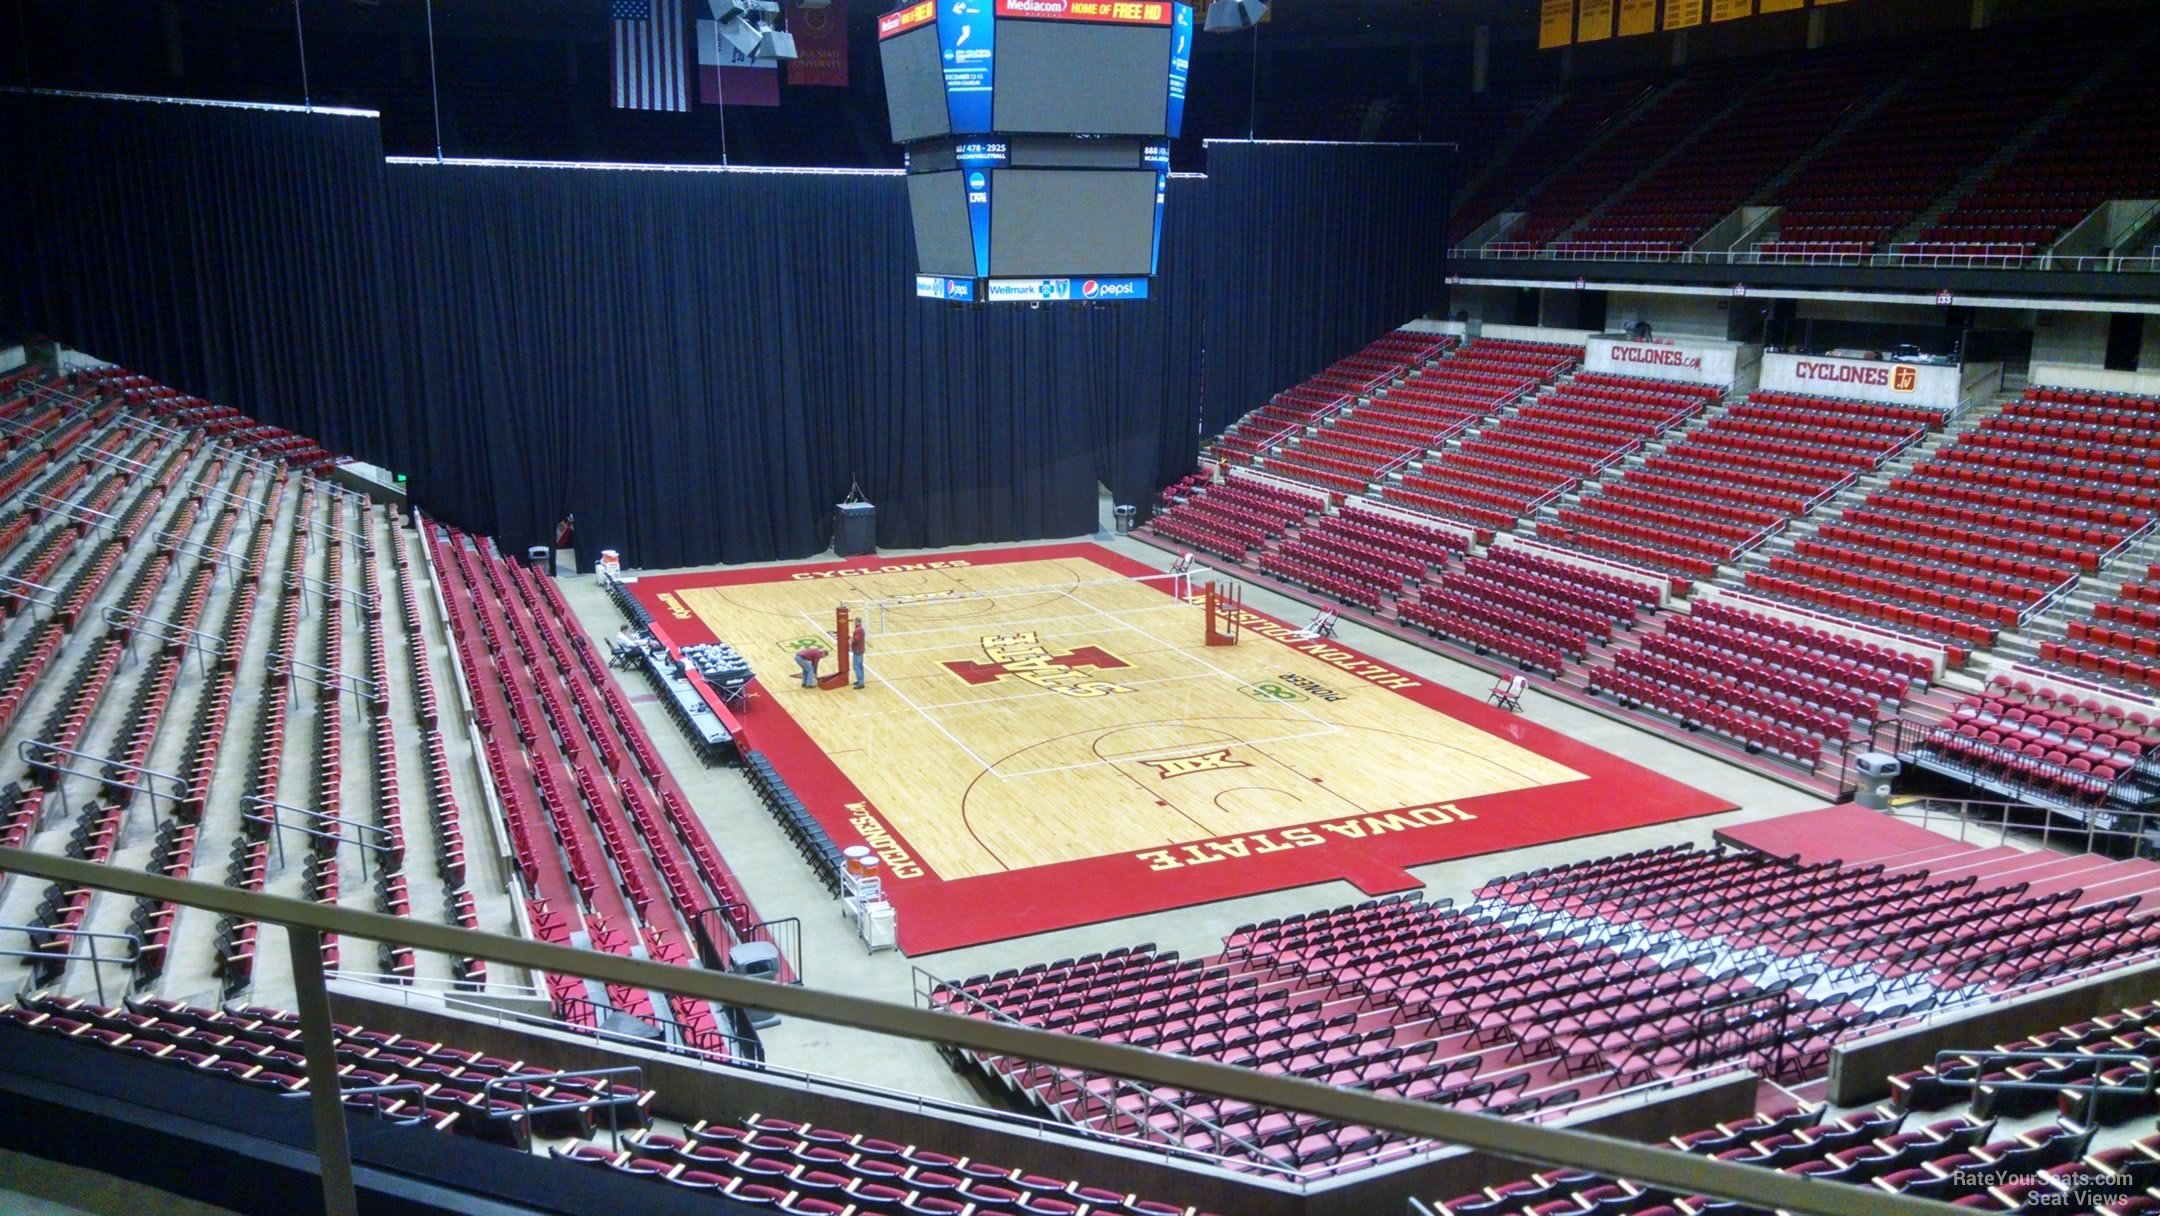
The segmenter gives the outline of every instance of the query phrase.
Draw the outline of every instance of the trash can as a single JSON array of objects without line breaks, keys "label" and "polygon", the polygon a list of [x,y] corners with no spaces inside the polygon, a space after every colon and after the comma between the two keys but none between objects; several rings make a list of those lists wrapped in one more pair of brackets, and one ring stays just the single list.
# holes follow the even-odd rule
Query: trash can
[{"label": "trash can", "polygon": [[[780,973],[779,956],[776,947],[771,942],[751,941],[733,946],[729,951],[728,969],[731,973],[750,978],[777,982]],[[761,1029],[779,1024],[781,1017],[771,1011],[745,1007],[742,1012],[748,1017],[754,1027]]]},{"label": "trash can", "polygon": [[1114,525],[1116,534],[1128,534],[1133,530],[1136,520],[1137,509],[1134,505],[1126,504],[1121,504],[1114,507]]},{"label": "trash can", "polygon": [[1873,810],[1889,811],[1892,786],[1902,770],[1901,762],[1894,756],[1882,753],[1871,752],[1858,755],[1854,761],[1857,783],[1854,800],[1856,805]]},{"label": "trash can", "polygon": [[554,549],[546,545],[532,545],[527,550],[528,563],[534,570],[545,570],[551,578],[555,575],[554,564]]}]

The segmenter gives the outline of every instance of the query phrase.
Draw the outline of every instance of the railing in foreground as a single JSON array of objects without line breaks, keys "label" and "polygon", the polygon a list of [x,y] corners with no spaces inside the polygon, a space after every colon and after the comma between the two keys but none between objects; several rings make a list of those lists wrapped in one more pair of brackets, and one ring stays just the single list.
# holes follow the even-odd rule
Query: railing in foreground
[{"label": "railing in foreground", "polygon": [[753,1006],[808,1020],[1126,1078],[1143,1084],[1192,1090],[1440,1141],[1535,1165],[1576,1168],[1674,1190],[1811,1216],[1950,1216],[1950,1205],[1662,1150],[1590,1133],[1522,1123],[1112,1043],[935,1012],[835,991],[820,991],[276,896],[15,849],[0,849],[0,870],[180,904],[286,927],[308,1067],[325,1210],[332,1216],[358,1212],[319,944],[324,932],[391,944],[741,1006]]}]

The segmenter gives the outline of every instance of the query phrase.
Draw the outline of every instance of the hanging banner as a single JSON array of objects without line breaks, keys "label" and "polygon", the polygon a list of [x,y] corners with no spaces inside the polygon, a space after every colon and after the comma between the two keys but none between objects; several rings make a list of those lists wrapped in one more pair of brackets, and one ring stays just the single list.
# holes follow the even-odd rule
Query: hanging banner
[{"label": "hanging banner", "polygon": [[833,0],[828,4],[811,6],[791,0],[785,5],[786,29],[796,40],[797,58],[786,65],[786,83],[790,85],[846,88],[849,82],[847,10],[845,0]]},{"label": "hanging banner", "polygon": [[1759,12],[1766,15],[1773,13],[1799,10],[1806,7],[1806,0],[1759,0]]},{"label": "hanging banner", "polygon": [[1612,36],[1613,20],[1613,0],[1580,0],[1577,25],[1576,40],[1585,43],[1606,40]]},{"label": "hanging banner", "polygon": [[1710,18],[1712,22],[1723,22],[1753,16],[1754,0],[1711,0]]},{"label": "hanging banner", "polygon": [[711,20],[699,20],[698,27],[699,100],[702,104],[773,106],[780,105],[780,65],[774,60],[752,60],[719,37],[719,22]]},{"label": "hanging banner", "polygon": [[1703,19],[1703,0],[1666,0],[1663,25],[1663,30],[1672,31],[1694,27],[1701,24]]},{"label": "hanging banner", "polygon": [[1570,45],[1572,41],[1575,11],[1574,0],[1542,0],[1538,49],[1549,49]]},{"label": "hanging banner", "polygon": [[1657,25],[1657,0],[1619,0],[1618,8],[1617,31],[1618,36],[1625,37],[1649,34],[1655,32]]}]

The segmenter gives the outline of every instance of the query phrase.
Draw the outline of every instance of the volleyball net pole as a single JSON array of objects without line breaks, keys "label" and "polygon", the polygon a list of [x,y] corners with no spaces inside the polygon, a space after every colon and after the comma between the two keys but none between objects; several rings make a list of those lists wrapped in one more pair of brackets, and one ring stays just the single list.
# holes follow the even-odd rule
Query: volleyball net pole
[{"label": "volleyball net pole", "polygon": [[[865,600],[861,610],[878,634],[888,634],[895,612],[904,620],[909,610],[987,603],[1003,600],[1068,595],[1092,588],[1140,584],[1156,586],[1178,602],[1192,602],[1199,586],[1198,576],[1214,572],[1197,565],[1183,569],[1133,576],[1055,584],[979,589],[959,589]],[[954,620],[939,620],[939,627],[954,624]]]}]

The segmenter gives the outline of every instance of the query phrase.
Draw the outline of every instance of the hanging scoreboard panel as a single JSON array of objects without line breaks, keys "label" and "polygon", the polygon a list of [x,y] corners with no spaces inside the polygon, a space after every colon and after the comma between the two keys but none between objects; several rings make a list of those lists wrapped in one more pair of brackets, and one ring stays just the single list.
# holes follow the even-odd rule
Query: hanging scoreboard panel
[{"label": "hanging scoreboard panel", "polygon": [[[1167,19],[1163,24],[1093,24],[1064,20],[1001,20],[997,21],[997,63],[993,92],[993,119],[998,132],[1170,136],[1168,85],[1173,32]],[[1051,3],[1055,0],[998,0],[1001,12],[1010,4]],[[1128,6],[1169,11],[1168,4]]]},{"label": "hanging scoreboard panel", "polygon": [[906,148],[920,296],[951,301],[1145,299],[1158,254],[1169,163],[1167,143],[1181,128],[1195,21],[1192,6],[1172,0],[921,0],[880,17],[879,34],[892,136]]}]

